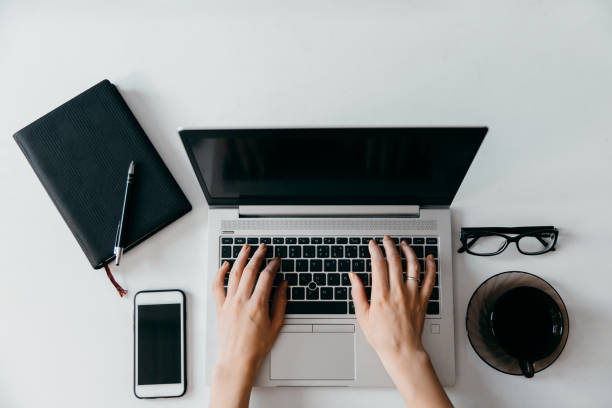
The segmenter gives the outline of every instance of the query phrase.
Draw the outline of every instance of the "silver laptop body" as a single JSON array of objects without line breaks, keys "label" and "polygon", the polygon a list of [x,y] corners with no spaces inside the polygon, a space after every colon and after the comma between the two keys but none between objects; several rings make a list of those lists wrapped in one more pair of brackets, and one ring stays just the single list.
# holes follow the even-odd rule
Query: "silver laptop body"
[{"label": "silver laptop body", "polygon": [[[487,128],[372,128],[364,129],[237,129],[180,130],[180,134],[191,162],[209,203],[208,228],[206,343],[206,371],[209,384],[217,354],[216,317],[214,299],[210,294],[211,278],[223,260],[233,257],[233,247],[247,240],[253,243],[272,239],[271,246],[288,247],[295,260],[287,256],[289,274],[321,277],[319,285],[301,280],[297,282],[283,328],[273,348],[261,366],[255,386],[339,386],[384,387],[393,385],[374,350],[370,346],[351,312],[350,289],[342,279],[337,285],[330,285],[332,274],[341,276],[350,268],[358,268],[367,281],[365,267],[367,259],[359,248],[371,238],[379,239],[386,233],[397,239],[411,239],[414,247],[436,251],[438,268],[436,299],[425,320],[423,342],[443,386],[453,386],[455,379],[452,253],[450,211],[449,206],[486,132]],[[325,197],[301,196],[299,192],[314,188],[332,192],[343,187],[330,188],[328,178],[317,184],[317,175],[304,182],[300,172],[296,177],[297,188],[291,187],[274,169],[266,170],[267,151],[289,155],[311,154],[308,148],[294,150],[289,148],[313,140],[319,142],[339,138],[329,148],[337,150],[352,140],[369,146],[370,140],[390,145],[390,154],[374,154],[381,161],[393,161],[404,140],[420,159],[453,160],[452,165],[431,163],[426,170],[413,170],[428,182],[440,184],[441,196],[435,196],[436,187],[429,186],[422,202],[437,202],[433,205],[402,201],[407,199],[400,190],[399,197],[366,197],[367,204],[348,202],[336,195],[329,200]],[[403,183],[402,179],[382,170],[380,179],[365,177],[363,193],[376,195],[378,182]],[[292,175],[294,163],[282,160],[277,166]],[[260,200],[252,191],[260,189],[265,197],[271,190],[275,198]],[[325,247],[342,255],[334,262]],[[278,191],[295,192],[293,197],[279,197]],[[353,183],[354,179],[334,181],[334,174],[330,174],[333,183]],[[315,165],[326,167],[324,154]],[[337,171],[337,163],[332,163],[329,172]],[[445,172],[455,172],[445,181]],[[364,165],[366,169],[376,168],[375,164]],[[433,152],[436,148],[442,149],[444,154]],[[284,145],[284,141],[293,137],[290,144]],[[296,167],[304,159],[298,157]],[[321,258],[322,270],[317,269]],[[309,312],[323,309],[324,313]],[[412,156],[407,151],[406,161]]]}]

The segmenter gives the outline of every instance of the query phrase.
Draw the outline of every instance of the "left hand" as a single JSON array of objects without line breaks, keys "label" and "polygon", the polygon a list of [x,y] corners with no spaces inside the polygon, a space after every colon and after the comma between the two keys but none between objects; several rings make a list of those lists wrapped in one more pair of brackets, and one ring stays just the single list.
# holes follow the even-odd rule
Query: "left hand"
[{"label": "left hand", "polygon": [[229,265],[226,261],[215,275],[213,286],[213,292],[216,304],[218,325],[218,342],[219,352],[215,370],[216,374],[224,376],[224,381],[235,380],[245,383],[252,383],[259,367],[275,341],[282,326],[287,301],[286,296],[287,281],[283,281],[278,287],[270,315],[269,300],[275,275],[280,263],[278,258],[273,259],[259,274],[267,250],[265,244],[261,244],[247,264],[250,247],[245,244],[231,269],[226,295],[223,285],[224,278],[229,269]]}]

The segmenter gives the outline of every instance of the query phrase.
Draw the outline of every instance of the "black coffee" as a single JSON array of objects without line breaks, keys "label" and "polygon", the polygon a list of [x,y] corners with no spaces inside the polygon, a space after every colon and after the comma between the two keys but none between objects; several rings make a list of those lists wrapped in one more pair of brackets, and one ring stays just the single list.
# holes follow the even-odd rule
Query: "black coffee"
[{"label": "black coffee", "polygon": [[554,351],[561,341],[563,329],[563,318],[558,307],[552,298],[544,292],[536,288],[523,286],[512,289],[503,294],[495,303],[491,317],[491,325],[494,335],[502,348],[509,354],[521,360],[533,363],[548,356]]}]

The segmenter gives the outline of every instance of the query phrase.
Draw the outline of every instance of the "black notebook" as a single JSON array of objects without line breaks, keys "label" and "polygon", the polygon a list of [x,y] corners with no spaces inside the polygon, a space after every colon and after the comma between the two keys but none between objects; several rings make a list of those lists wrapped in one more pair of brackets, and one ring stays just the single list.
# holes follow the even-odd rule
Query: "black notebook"
[{"label": "black notebook", "polygon": [[129,250],[156,232],[191,210],[190,204],[118,91],[108,80],[104,80],[17,132],[14,137],[43,185],[83,250],[92,266],[97,269],[114,259],[113,249],[117,228],[121,214],[127,171],[130,161],[135,161],[135,174],[130,211],[125,227],[125,251]]}]

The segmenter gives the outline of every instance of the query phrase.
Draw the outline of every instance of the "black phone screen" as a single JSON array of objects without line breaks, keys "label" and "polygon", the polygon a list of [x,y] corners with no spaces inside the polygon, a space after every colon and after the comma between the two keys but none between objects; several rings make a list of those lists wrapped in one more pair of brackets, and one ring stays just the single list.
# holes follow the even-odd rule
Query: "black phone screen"
[{"label": "black phone screen", "polygon": [[137,353],[138,375],[137,381],[139,385],[166,384],[181,383],[181,304],[138,305],[138,349]]}]

